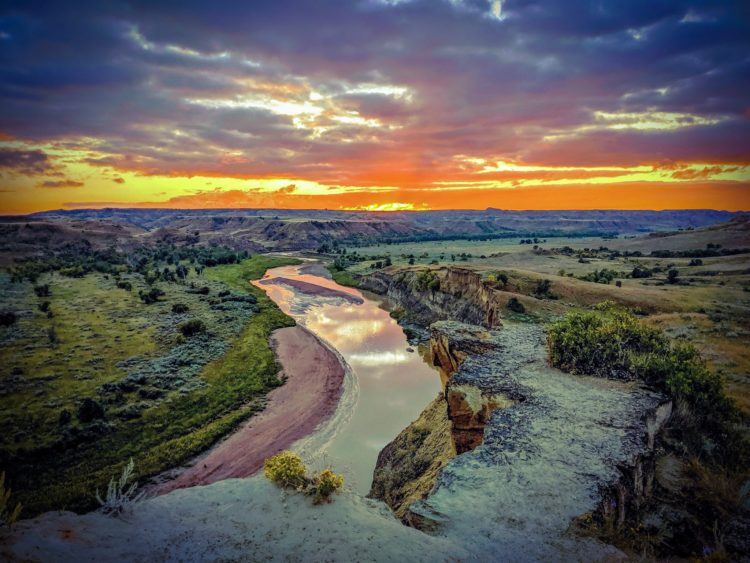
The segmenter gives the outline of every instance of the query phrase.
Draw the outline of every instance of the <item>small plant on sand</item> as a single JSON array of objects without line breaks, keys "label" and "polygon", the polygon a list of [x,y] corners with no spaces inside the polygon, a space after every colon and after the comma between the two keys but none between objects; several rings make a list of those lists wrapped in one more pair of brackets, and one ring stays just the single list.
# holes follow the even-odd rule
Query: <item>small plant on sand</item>
[{"label": "small plant on sand", "polygon": [[265,460],[264,465],[264,474],[269,480],[283,488],[301,489],[305,486],[307,481],[306,474],[306,468],[299,455],[289,451],[283,451]]},{"label": "small plant on sand", "polygon": [[0,527],[11,526],[18,518],[22,508],[22,506],[19,502],[12,510],[10,503],[11,490],[5,488],[5,474],[3,471],[0,475]]},{"label": "small plant on sand", "polygon": [[104,514],[119,515],[136,503],[143,499],[145,493],[140,493],[136,494],[137,482],[129,483],[133,479],[134,467],[134,463],[131,457],[128,463],[123,469],[122,473],[119,479],[112,478],[109,483],[106,496],[102,499],[97,488],[95,497],[101,506],[101,510]]},{"label": "small plant on sand", "polygon": [[290,451],[283,451],[265,460],[264,465],[264,474],[272,482],[285,489],[292,489],[302,492],[314,498],[314,503],[319,504],[325,502],[330,502],[330,496],[342,487],[344,482],[343,476],[336,474],[329,468],[324,469],[316,476],[311,478],[306,475],[306,468],[300,456]]},{"label": "small plant on sand", "polygon": [[343,476],[336,474],[330,469],[325,469],[314,479],[315,497],[315,502],[317,503],[328,502],[331,495],[343,486],[344,480]]}]

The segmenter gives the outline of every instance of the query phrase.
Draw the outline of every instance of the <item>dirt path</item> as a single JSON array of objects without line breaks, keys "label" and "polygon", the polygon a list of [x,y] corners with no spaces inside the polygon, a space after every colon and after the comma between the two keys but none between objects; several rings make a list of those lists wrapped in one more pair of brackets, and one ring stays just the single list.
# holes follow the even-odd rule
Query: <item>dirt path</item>
[{"label": "dirt path", "polygon": [[152,491],[156,494],[163,494],[176,489],[208,484],[225,479],[250,476],[260,470],[265,459],[284,449],[314,431],[317,426],[333,414],[340,398],[345,371],[336,355],[322,344],[313,334],[303,327],[297,326],[276,330],[272,337],[272,343],[286,379],[286,383],[268,394],[268,402],[264,411],[253,417],[234,433],[197,459],[193,465],[180,472],[177,477],[156,486]]}]

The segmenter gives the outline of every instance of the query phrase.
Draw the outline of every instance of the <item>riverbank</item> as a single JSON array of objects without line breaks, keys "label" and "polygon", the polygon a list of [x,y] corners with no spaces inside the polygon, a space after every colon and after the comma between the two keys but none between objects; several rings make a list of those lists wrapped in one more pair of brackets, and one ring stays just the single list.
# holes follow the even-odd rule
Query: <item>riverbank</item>
[{"label": "riverbank", "polygon": [[193,462],[191,466],[179,471],[176,476],[156,486],[152,491],[156,494],[162,494],[177,489],[208,484],[225,479],[251,476],[261,469],[265,459],[289,447],[296,441],[310,434],[336,411],[346,371],[338,357],[318,340],[310,331],[301,326],[281,328],[272,334],[271,343],[282,370],[279,377],[285,383],[268,394],[265,409],[242,425],[239,429]]}]

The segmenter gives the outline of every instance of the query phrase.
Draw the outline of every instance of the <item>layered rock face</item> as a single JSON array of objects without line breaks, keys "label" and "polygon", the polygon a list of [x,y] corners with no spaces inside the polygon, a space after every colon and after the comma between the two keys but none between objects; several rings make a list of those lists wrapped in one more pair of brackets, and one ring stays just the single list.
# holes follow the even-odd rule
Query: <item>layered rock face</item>
[{"label": "layered rock face", "polygon": [[[505,388],[484,372],[482,356],[492,351],[494,345],[491,333],[477,326],[451,321],[440,321],[431,325],[431,337],[430,341],[432,361],[442,372],[446,381],[445,396],[448,417],[451,422],[451,435],[458,455],[473,449],[483,442],[484,429],[494,410],[511,406],[524,398],[513,390]],[[465,362],[470,362],[467,370],[460,369]]]},{"label": "layered rock face", "polygon": [[483,281],[480,275],[472,270],[456,267],[431,269],[439,282],[439,290],[420,288],[418,278],[423,268],[404,271],[394,275],[383,272],[376,272],[360,280],[363,287],[374,292],[386,295],[409,311],[410,316],[425,326],[437,320],[457,319],[467,323],[489,327],[501,326],[501,314],[507,304],[507,296],[496,290],[491,283]]},{"label": "layered rock face", "polygon": [[447,404],[441,394],[424,410],[418,419],[403,431],[380,452],[373,477],[372,487],[369,496],[386,502],[392,509],[397,517],[408,523],[408,509],[411,504],[426,497],[432,489],[440,471],[456,454],[451,433],[451,424],[447,414]]}]

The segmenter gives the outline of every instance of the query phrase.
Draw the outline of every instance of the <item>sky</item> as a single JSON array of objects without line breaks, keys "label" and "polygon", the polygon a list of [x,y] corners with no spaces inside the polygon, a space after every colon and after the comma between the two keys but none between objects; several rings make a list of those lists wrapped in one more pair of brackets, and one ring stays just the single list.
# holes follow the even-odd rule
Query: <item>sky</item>
[{"label": "sky", "polygon": [[407,209],[645,209],[700,208],[750,210],[750,3],[745,1],[579,0],[442,0],[190,1],[4,1],[0,7],[0,213],[24,213],[50,209],[88,207]]}]

